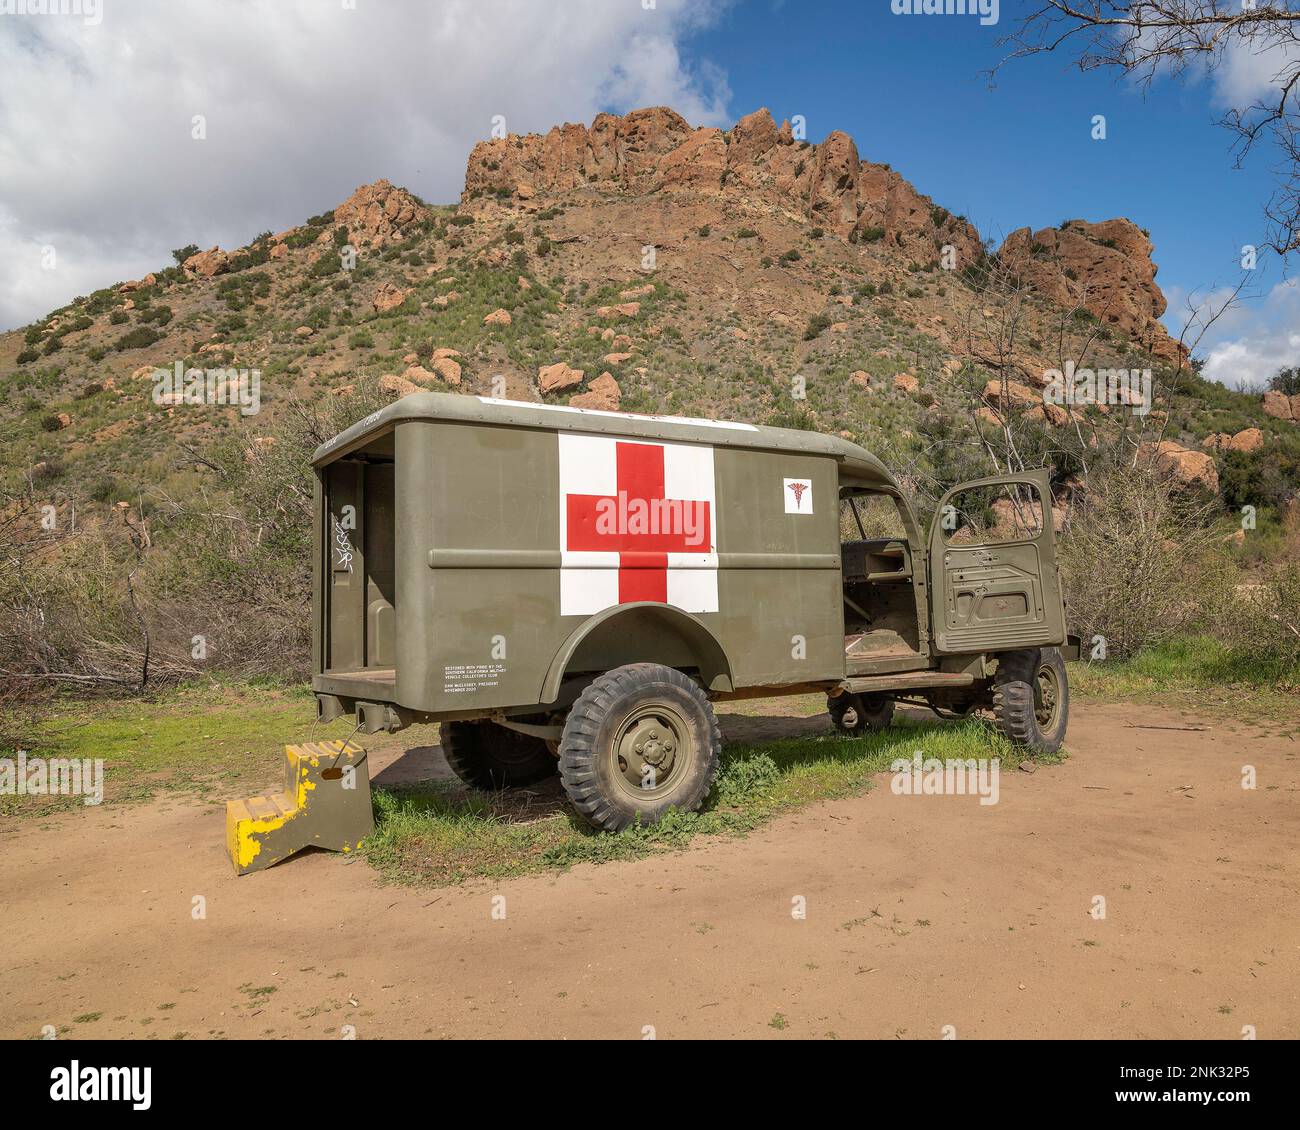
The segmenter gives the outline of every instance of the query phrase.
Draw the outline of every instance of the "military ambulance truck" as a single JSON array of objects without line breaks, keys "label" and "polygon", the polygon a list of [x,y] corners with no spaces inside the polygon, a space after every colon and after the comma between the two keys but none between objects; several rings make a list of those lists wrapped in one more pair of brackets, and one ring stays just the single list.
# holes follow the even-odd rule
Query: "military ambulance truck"
[{"label": "military ambulance truck", "polygon": [[737,698],[822,692],[835,725],[851,735],[889,725],[896,701],[923,702],[948,717],[987,708],[1007,736],[1037,752],[1059,749],[1068,723],[1068,690],[1063,655],[1070,647],[1055,555],[1048,478],[1041,470],[964,484],[945,496],[927,533],[886,467],[866,449],[834,436],[731,422],[598,411],[423,392],[407,396],[347,429],[316,451],[316,547],[314,567],[314,689],[323,722],[348,713],[367,734],[436,720],[447,760],[464,782],[487,790],[531,784],[557,771],[575,808],[597,828],[616,829],[703,804],[716,772],[721,739],[712,704]]}]

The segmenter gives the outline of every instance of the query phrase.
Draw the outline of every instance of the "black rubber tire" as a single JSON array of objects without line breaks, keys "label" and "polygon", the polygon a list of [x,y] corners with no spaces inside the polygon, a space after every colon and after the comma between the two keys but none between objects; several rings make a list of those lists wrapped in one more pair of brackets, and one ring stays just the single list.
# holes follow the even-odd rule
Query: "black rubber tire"
[{"label": "black rubber tire", "polygon": [[[1011,741],[1036,753],[1056,753],[1061,749],[1068,725],[1069,705],[1068,679],[1064,662],[1057,648],[1023,650],[999,654],[993,689],[993,709],[996,725]],[[1039,676],[1053,679],[1056,690],[1056,702],[1049,721],[1039,717],[1043,707]]]},{"label": "black rubber tire", "polygon": [[[617,668],[596,678],[578,697],[567,717],[559,747],[559,769],[563,786],[576,811],[595,828],[615,831],[637,824],[652,825],[671,809],[696,812],[707,799],[718,770],[721,736],[712,707],[703,690],[689,677],[676,669],[654,663],[636,663]],[[672,707],[689,736],[692,748],[657,795],[639,800],[625,783],[626,771],[620,767],[617,745],[629,721],[641,710],[658,702]]]},{"label": "black rubber tire", "polygon": [[895,708],[895,700],[882,695],[866,695],[847,693],[828,699],[828,712],[834,726],[843,733],[854,736],[867,732],[887,729],[891,723]]},{"label": "black rubber tire", "polygon": [[544,740],[517,732],[488,721],[452,721],[441,725],[441,747],[449,765],[464,784],[487,791],[532,785],[556,773],[557,762]]}]

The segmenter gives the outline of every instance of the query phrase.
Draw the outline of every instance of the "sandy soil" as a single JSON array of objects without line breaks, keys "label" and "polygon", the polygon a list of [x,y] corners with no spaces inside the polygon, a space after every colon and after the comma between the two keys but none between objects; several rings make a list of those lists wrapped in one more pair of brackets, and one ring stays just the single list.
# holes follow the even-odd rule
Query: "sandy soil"
[{"label": "sandy soil", "polygon": [[[49,1024],[70,1036],[259,1036],[358,1037],[676,1037],[940,1037],[949,1025],[959,1037],[1239,1037],[1247,1024],[1261,1037],[1300,1037],[1300,766],[1296,742],[1242,726],[1229,728],[1148,706],[1076,706],[1065,764],[1002,775],[1000,804],[981,807],[973,797],[896,797],[884,777],[868,795],[818,805],[784,817],[744,839],[719,839],[655,859],[437,890],[384,887],[363,861],[315,852],[256,876],[235,879],[223,854],[222,811],[180,798],[14,823],[1,839],[5,861],[0,898],[7,961],[0,993],[0,1037],[35,1037]],[[723,724],[730,738],[825,727],[826,718],[745,718],[729,705]],[[436,748],[386,754],[382,781],[447,772]],[[1242,790],[1241,766],[1258,771],[1258,789]],[[1089,915],[1098,894],[1107,900],[1104,921]],[[506,918],[493,918],[494,896],[505,896]],[[794,897],[806,900],[806,919],[791,916]],[[206,900],[206,919],[191,916],[196,895]]]}]

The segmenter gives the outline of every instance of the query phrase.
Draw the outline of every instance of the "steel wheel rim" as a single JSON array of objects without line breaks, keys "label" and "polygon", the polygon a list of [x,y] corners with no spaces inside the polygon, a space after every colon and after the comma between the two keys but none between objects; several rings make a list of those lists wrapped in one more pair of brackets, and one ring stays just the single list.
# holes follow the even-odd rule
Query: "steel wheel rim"
[{"label": "steel wheel rim", "polygon": [[619,725],[612,747],[613,778],[620,791],[639,802],[656,799],[669,792],[680,778],[692,759],[693,743],[686,719],[673,707],[664,702],[644,703],[627,715]]},{"label": "steel wheel rim", "polygon": [[1034,683],[1035,716],[1040,728],[1049,731],[1054,728],[1059,714],[1060,700],[1060,684],[1054,667],[1045,663],[1040,666]]}]

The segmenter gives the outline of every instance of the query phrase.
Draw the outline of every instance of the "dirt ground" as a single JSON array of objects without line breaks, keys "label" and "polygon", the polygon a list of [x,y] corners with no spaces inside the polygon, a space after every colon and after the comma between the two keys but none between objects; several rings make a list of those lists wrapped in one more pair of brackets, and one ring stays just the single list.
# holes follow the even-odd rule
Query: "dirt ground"
[{"label": "dirt ground", "polygon": [[[179,797],[14,823],[4,836],[0,907],[7,962],[0,993],[0,1037],[37,1038],[50,1025],[63,1037],[603,1037],[941,1037],[949,1025],[958,1037],[1239,1037],[1247,1024],[1262,1038],[1300,1037],[1300,767],[1295,740],[1144,705],[1075,705],[1065,763],[1002,775],[1000,803],[982,807],[974,797],[894,796],[884,776],[870,793],[789,813],[745,838],[703,840],[680,854],[437,890],[384,887],[364,861],[314,852],[266,872],[236,880],[223,853],[223,811]],[[435,748],[375,756],[380,782],[447,772]],[[826,718],[746,718],[727,705],[723,730],[732,738],[819,729]],[[1256,766],[1258,788],[1241,788],[1242,765]],[[1105,919],[1091,916],[1096,895],[1105,897]],[[192,916],[195,895],[206,900],[206,918]],[[791,915],[796,895],[806,902],[806,918]]]}]

